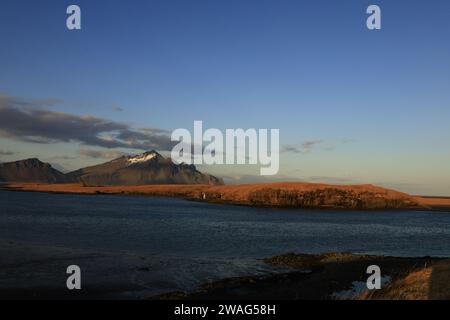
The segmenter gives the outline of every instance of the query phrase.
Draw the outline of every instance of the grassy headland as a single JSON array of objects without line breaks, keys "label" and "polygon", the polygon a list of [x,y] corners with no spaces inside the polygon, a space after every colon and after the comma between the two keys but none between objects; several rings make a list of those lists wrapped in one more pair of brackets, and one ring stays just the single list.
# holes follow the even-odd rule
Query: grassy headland
[{"label": "grassy headland", "polygon": [[214,203],[233,204],[254,206],[275,207],[315,208],[379,210],[386,209],[419,209],[428,210],[433,209],[448,210],[450,206],[450,198],[430,198],[413,196],[400,192],[371,185],[335,185],[304,183],[278,183],[212,186],[208,185],[154,185],[132,186],[84,186],[80,184],[47,184],[11,183],[1,187],[10,190],[56,193],[89,194],[132,195],[155,196],[174,197]]}]

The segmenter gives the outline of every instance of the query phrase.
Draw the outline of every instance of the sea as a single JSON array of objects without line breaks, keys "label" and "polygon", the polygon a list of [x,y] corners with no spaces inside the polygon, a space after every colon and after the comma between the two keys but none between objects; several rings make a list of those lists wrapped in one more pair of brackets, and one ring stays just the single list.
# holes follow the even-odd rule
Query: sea
[{"label": "sea", "polygon": [[68,265],[77,265],[81,270],[83,293],[89,298],[143,299],[171,292],[196,290],[206,283],[226,278],[241,276],[263,276],[287,270],[271,267],[263,262],[264,258],[289,253],[316,253],[335,252],[406,257],[419,256],[450,257],[450,213],[442,212],[386,210],[382,211],[359,211],[257,208],[243,206],[212,204],[177,199],[135,196],[83,195],[51,194],[32,192],[18,192],[2,190],[0,194],[0,296],[20,296],[22,292],[39,297],[51,296],[60,290],[66,290],[67,269]]}]

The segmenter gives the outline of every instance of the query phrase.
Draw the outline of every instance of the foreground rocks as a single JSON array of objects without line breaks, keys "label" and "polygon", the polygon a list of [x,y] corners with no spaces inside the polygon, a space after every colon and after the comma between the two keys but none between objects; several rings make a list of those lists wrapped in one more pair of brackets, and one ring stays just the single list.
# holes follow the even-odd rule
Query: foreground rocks
[{"label": "foreground rocks", "polygon": [[[192,299],[196,300],[213,299],[235,299],[239,300],[276,299],[280,300],[315,299],[395,299],[430,298],[428,289],[439,279],[421,277],[419,291],[415,295],[405,292],[406,286],[400,286],[412,275],[436,268],[442,268],[442,264],[448,267],[440,275],[441,279],[449,279],[449,263],[441,259],[428,257],[418,258],[405,258],[355,255],[346,253],[328,253],[319,255],[303,254],[288,254],[263,260],[268,264],[279,267],[290,268],[290,270],[264,277],[250,277],[232,278],[206,284],[195,292],[188,293],[178,292],[157,296],[152,299]],[[355,289],[355,285],[360,284],[364,287],[368,276],[366,272],[367,266],[377,264],[382,269],[382,276],[390,281],[384,284],[381,290],[371,291],[365,290],[359,291]],[[450,291],[447,283],[439,288],[440,295],[431,296],[431,298],[450,298]]]}]

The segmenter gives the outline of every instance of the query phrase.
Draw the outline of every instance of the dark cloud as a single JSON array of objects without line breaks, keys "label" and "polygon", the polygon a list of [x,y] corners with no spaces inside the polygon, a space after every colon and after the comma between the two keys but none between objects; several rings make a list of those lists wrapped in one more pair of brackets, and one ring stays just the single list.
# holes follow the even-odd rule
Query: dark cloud
[{"label": "dark cloud", "polygon": [[305,153],[309,152],[317,145],[323,142],[321,141],[323,140],[308,140],[306,141],[305,141],[299,145],[284,145],[281,150],[282,152],[301,153]]},{"label": "dark cloud", "polygon": [[42,102],[30,101],[25,101],[14,97],[0,96],[0,136],[28,142],[45,144],[59,142],[78,142],[87,145],[108,148],[125,148],[143,150],[153,149],[162,150],[170,150],[174,144],[170,139],[170,134],[164,130],[151,128],[135,129],[126,124],[92,116],[81,116],[47,110],[43,107],[48,106],[49,101]]}]

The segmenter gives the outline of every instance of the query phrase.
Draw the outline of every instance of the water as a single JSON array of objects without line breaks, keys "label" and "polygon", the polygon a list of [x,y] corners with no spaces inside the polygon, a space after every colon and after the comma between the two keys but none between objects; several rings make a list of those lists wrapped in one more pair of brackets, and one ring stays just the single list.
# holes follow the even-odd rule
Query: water
[{"label": "water", "polygon": [[[22,270],[29,272],[27,259],[19,254],[19,250],[27,250],[31,256],[43,261],[63,259],[64,256],[77,257],[90,254],[100,262],[92,266],[94,275],[104,271],[97,265],[105,263],[118,267],[112,273],[145,268],[146,272],[136,272],[133,284],[145,285],[153,293],[191,289],[208,280],[212,280],[230,276],[271,272],[259,259],[289,252],[308,253],[335,252],[400,256],[450,256],[450,214],[441,212],[391,211],[378,212],[252,208],[192,202],[178,199],[100,195],[61,195],[36,193],[0,191],[0,241],[16,247],[3,248],[2,260],[16,263],[21,262]],[[10,281],[5,270],[0,270],[0,286],[11,286],[18,281]],[[12,252],[18,256],[9,261]]]},{"label": "water", "polygon": [[180,256],[209,257],[262,258],[288,252],[317,253],[334,251],[401,256],[450,256],[450,215],[446,213],[409,211],[387,211],[381,212],[302,210],[288,209],[268,209],[208,204],[176,199],[114,196],[54,195],[42,193],[8,192],[0,191],[0,239],[28,242],[35,244],[80,248],[118,250]]}]

